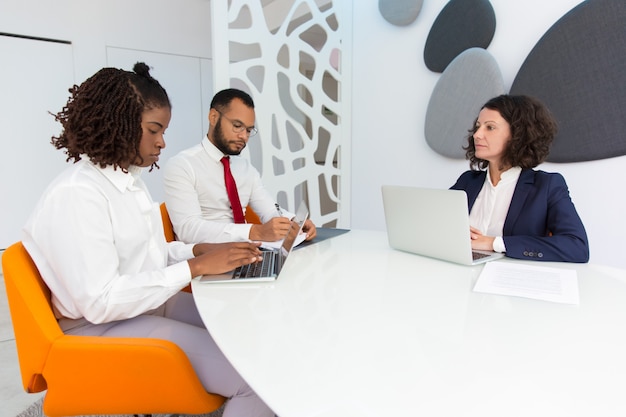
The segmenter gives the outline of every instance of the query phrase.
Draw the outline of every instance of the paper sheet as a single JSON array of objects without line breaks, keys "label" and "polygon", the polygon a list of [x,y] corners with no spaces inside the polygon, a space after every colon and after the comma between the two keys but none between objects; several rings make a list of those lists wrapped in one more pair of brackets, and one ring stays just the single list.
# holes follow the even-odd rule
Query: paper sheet
[{"label": "paper sheet", "polygon": [[539,266],[510,262],[495,261],[486,263],[474,287],[475,292],[515,296],[568,304],[579,304],[579,296],[577,275],[575,270]]},{"label": "paper sheet", "polygon": [[[264,241],[261,243],[261,247],[265,249],[277,249],[281,247],[284,239],[283,239],[276,241],[272,242],[268,242]],[[296,239],[294,243],[294,247],[298,246],[301,243],[306,239],[306,233],[300,233],[296,238]]]}]

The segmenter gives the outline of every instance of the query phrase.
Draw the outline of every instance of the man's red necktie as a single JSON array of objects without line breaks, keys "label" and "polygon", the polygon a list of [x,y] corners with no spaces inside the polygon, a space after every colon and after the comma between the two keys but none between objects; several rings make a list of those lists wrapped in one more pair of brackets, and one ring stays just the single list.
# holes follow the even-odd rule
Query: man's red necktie
[{"label": "man's red necktie", "polygon": [[224,177],[226,189],[230,202],[233,213],[234,221],[236,223],[245,223],[245,219],[240,201],[238,194],[237,187],[233,176],[230,169],[230,162],[228,156],[224,156],[221,161],[224,166]]}]

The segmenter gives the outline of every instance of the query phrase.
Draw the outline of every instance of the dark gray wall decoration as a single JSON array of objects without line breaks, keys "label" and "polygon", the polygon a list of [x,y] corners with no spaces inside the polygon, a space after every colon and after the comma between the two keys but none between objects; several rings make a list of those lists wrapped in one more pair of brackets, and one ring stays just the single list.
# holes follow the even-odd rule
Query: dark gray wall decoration
[{"label": "dark gray wall decoration", "polygon": [[450,63],[439,79],[432,93],[427,109],[425,123],[425,138],[430,148],[444,156],[461,159],[465,158],[465,151],[461,148],[466,145],[466,136],[483,104],[491,98],[505,92],[503,78],[498,64],[489,52],[481,48],[471,48],[463,52]]},{"label": "dark gray wall decoration", "polygon": [[378,5],[379,11],[383,18],[393,25],[400,26],[405,26],[415,21],[421,10],[423,2],[423,0],[379,0]]},{"label": "dark gray wall decoration", "polygon": [[436,19],[428,35],[424,50],[424,60],[428,69],[435,72],[443,72],[450,62],[465,50],[474,47],[487,48],[494,36],[496,23],[495,14],[491,3],[487,0],[451,0],[442,10]]},{"label": "dark gray wall decoration", "polygon": [[[522,65],[510,89],[510,94],[524,94],[537,97],[549,107],[559,121],[559,132],[552,147],[548,162],[575,162],[596,160],[626,155],[626,0],[585,0],[567,13],[552,26],[537,43]],[[463,144],[467,131],[483,103],[492,97],[505,92],[499,65],[486,51],[494,36],[496,24],[495,13],[489,0],[450,0],[439,13],[430,30],[424,48],[424,61],[427,68],[442,75],[434,89],[426,112],[425,127],[426,142],[436,153],[453,158],[464,158]],[[417,18],[423,1],[395,0],[379,0],[379,9],[384,18],[395,25],[405,25]]]},{"label": "dark gray wall decoration", "polygon": [[626,0],[588,0],[575,7],[552,26],[538,42],[521,67],[511,87],[511,94],[528,94],[541,99],[551,110],[559,122],[559,132],[552,147],[548,161],[556,162],[570,162],[594,160],[626,155]]}]

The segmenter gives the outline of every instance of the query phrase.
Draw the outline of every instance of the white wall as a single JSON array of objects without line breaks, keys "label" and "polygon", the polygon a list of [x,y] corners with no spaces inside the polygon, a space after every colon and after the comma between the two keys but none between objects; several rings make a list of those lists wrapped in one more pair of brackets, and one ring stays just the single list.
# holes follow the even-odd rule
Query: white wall
[{"label": "white wall", "polygon": [[105,46],[112,46],[190,56],[198,56],[210,58],[210,5],[208,0],[135,0],[131,1],[123,0],[57,0],[53,1],[37,0],[0,0],[0,31],[4,32],[68,40],[73,43],[75,66],[75,79],[79,82],[85,79],[107,64]]},{"label": "white wall", "polygon": [[[60,126],[47,112],[57,113],[66,102],[71,84],[79,84],[102,67],[111,66],[130,70],[135,62],[144,61],[153,68],[152,73],[167,90],[173,105],[172,120],[165,136],[167,145],[159,162],[162,167],[168,157],[200,141],[207,128],[207,111],[213,94],[210,52],[210,4],[205,0],[135,0],[130,2],[123,0],[59,0],[52,2],[41,0],[0,0],[0,32],[68,41],[71,45],[0,36],[0,115],[2,119],[0,139],[0,194],[2,198],[0,222],[0,250],[21,238],[21,230],[40,195],[53,177],[66,166],[65,155],[50,144],[50,137],[60,131]],[[156,201],[163,201],[161,170],[142,175]]]},{"label": "white wall", "polygon": [[[385,184],[401,184],[439,188],[448,188],[468,166],[465,161],[448,159],[433,152],[426,144],[424,137],[424,117],[430,96],[439,76],[426,68],[423,59],[424,44],[433,22],[448,0],[426,0],[418,18],[411,26],[395,27],[384,20],[378,13],[378,0],[364,0],[354,7],[353,31],[352,172],[352,228],[385,229],[379,186]],[[614,266],[626,267],[622,240],[626,233],[626,193],[621,193],[623,176],[618,169],[626,164],[626,156],[609,160],[570,164],[545,164],[539,168],[563,173],[569,185],[571,195],[587,229],[591,250],[591,261]],[[515,2],[508,0],[491,0],[497,19],[495,36],[488,50],[500,65],[508,89],[523,61],[546,30],[562,16],[578,4],[580,0],[530,0]]]},{"label": "white wall", "polygon": [[[423,137],[425,108],[439,75],[428,70],[423,61],[424,43],[433,22],[448,0],[426,0],[417,21],[406,27],[393,27],[379,15],[377,0],[354,0],[352,54],[346,53],[352,69],[352,142],[350,148],[352,161],[351,214],[351,228],[384,229],[384,222],[380,192],[381,184],[404,184],[448,188],[467,166],[466,162],[442,157],[428,148]],[[210,58],[210,3],[206,0],[110,0],[54,0],[0,0],[0,31],[68,40],[72,42],[73,80],[78,83],[107,64],[107,49],[116,48],[200,58],[201,74],[206,78],[206,59]],[[626,156],[610,160],[573,164],[547,164],[542,168],[561,171],[567,179],[573,199],[588,230],[593,262],[626,267],[626,257],[621,256],[626,228],[622,213],[626,212],[626,193],[621,193],[620,168],[626,161]],[[509,87],[523,60],[536,42],[556,20],[577,4],[579,0],[528,0],[521,2],[506,0],[491,0],[497,16],[497,30],[489,50],[500,64],[505,82]],[[36,165],[38,176],[53,176],[55,168]],[[30,115],[24,123],[49,123]],[[3,155],[11,155],[11,146],[2,141]],[[3,55],[0,68],[12,63]],[[15,115],[1,114],[3,124]],[[41,66],[41,76],[46,77],[47,66]],[[163,82],[171,96],[177,94]],[[47,146],[48,137],[42,137],[42,146]],[[173,114],[174,119],[180,110],[176,104]],[[14,157],[29,159],[28,154]],[[0,100],[8,100],[0,91]],[[22,219],[16,219],[15,224],[23,224]],[[176,76],[175,71],[163,77]],[[25,79],[14,82],[29,82]],[[59,86],[65,91],[68,86]],[[0,136],[4,140],[15,140]]]},{"label": "white wall", "polygon": [[[0,176],[0,248],[4,248],[19,238],[19,232],[30,211],[49,182],[52,175],[65,167],[66,155],[54,148],[50,143],[51,136],[59,133],[61,128],[47,112],[52,108],[56,108],[67,100],[68,93],[67,89],[73,82],[72,51],[71,46],[66,44],[43,42],[0,36],[0,56],[3,60],[0,69]],[[42,78],[42,67],[46,69]],[[10,59],[11,65],[4,64]],[[54,61],[53,67],[48,65]]]}]

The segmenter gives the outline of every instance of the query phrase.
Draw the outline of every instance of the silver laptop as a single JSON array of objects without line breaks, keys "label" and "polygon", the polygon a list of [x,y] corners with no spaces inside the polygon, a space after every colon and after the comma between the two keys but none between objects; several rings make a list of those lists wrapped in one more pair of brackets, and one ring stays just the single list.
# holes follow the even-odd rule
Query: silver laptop
[{"label": "silver laptop", "polygon": [[424,256],[466,265],[473,265],[493,260],[505,256],[495,252],[472,250],[471,246],[467,196],[465,192],[460,190],[434,189],[388,185],[382,187],[383,202],[389,243],[392,248]]},{"label": "silver laptop", "polygon": [[281,247],[275,249],[262,251],[263,260],[256,263],[241,266],[234,270],[223,274],[209,275],[205,275],[200,278],[199,282],[207,283],[230,282],[248,282],[271,281],[276,280],[294,246],[298,234],[302,232],[303,226],[309,214],[306,204],[302,202],[297,209],[295,217],[292,222],[286,236],[283,240]]}]

